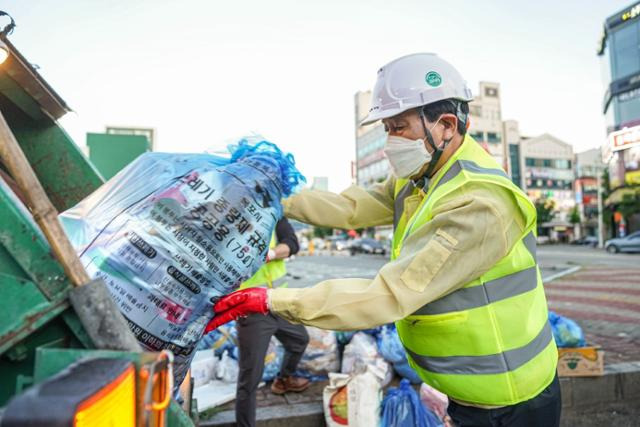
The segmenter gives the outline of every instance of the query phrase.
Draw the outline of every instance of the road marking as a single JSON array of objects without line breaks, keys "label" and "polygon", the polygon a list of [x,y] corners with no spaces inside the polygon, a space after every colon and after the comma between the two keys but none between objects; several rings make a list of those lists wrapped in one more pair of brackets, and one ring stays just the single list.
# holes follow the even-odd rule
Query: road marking
[{"label": "road marking", "polygon": [[577,266],[570,268],[543,278],[543,283],[548,283],[554,280],[572,273],[576,272],[581,269],[581,266]]}]

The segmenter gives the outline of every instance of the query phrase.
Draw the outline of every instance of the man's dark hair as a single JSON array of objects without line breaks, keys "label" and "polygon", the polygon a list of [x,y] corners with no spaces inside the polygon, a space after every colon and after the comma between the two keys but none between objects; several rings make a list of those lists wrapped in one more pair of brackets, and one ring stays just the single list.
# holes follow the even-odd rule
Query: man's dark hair
[{"label": "man's dark hair", "polygon": [[467,102],[450,99],[439,101],[422,107],[425,116],[429,122],[435,122],[441,114],[455,114],[458,118],[458,131],[463,137],[466,133],[466,123],[468,119],[469,107]]}]

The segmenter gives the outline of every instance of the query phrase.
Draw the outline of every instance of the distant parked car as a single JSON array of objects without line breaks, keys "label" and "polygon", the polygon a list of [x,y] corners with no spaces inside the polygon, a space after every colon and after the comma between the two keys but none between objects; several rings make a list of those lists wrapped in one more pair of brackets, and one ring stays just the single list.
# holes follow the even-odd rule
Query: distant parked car
[{"label": "distant parked car", "polygon": [[609,253],[628,252],[640,252],[640,231],[631,234],[625,237],[619,238],[610,239],[605,242],[605,248]]},{"label": "distant parked car", "polygon": [[374,239],[368,238],[354,239],[349,246],[349,250],[350,250],[352,254],[358,253],[373,254],[378,254],[385,255],[387,251],[381,243]]},{"label": "distant parked car", "polygon": [[598,238],[594,236],[587,236],[573,241],[571,244],[578,245],[583,245],[592,247],[596,247],[598,244]]}]

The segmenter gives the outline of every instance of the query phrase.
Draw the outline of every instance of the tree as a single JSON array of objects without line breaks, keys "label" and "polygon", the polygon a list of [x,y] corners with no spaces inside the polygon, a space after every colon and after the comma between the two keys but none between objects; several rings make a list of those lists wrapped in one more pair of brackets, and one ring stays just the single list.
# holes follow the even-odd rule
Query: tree
[{"label": "tree", "polygon": [[578,205],[574,206],[570,213],[569,222],[572,224],[579,224],[581,221],[580,212],[579,214]]},{"label": "tree", "polygon": [[313,233],[314,237],[324,238],[325,237],[330,236],[334,233],[332,228],[324,227],[314,227],[313,229]]},{"label": "tree", "polygon": [[538,234],[541,235],[542,228],[542,224],[549,222],[553,219],[554,215],[555,204],[553,200],[547,199],[540,199],[535,202],[535,206],[537,215],[537,224]]}]

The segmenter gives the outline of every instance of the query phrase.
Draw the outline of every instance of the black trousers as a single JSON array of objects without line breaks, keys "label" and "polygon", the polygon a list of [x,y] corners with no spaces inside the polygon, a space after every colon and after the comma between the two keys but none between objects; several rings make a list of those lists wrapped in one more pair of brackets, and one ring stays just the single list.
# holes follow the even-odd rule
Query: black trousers
[{"label": "black trousers", "polygon": [[237,321],[239,356],[239,374],[237,384],[237,393],[235,406],[236,414],[236,421],[238,426],[255,426],[256,408],[256,392],[264,371],[264,361],[270,340],[273,335],[282,343],[285,351],[279,375],[285,377],[293,374],[309,342],[309,337],[304,325],[295,325],[275,315],[254,314]]},{"label": "black trousers", "polygon": [[561,394],[559,380],[557,374],[551,384],[537,396],[527,401],[518,404],[495,409],[484,409],[461,405],[450,400],[448,413],[458,427],[549,427],[559,427],[561,411]]}]

